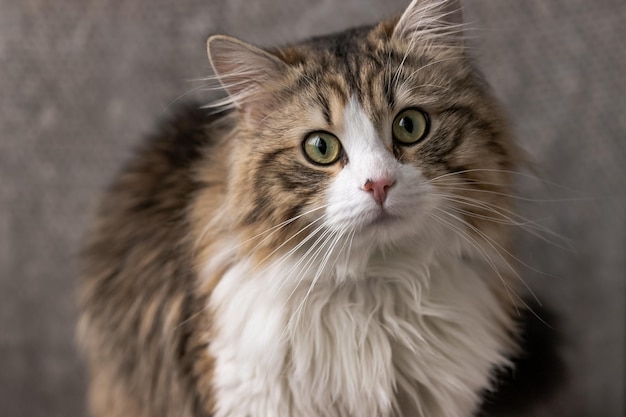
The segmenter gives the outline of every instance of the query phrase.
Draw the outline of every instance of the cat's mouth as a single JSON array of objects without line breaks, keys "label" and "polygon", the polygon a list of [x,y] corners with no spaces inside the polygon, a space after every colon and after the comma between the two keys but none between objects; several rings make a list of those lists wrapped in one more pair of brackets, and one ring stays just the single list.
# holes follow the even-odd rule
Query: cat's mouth
[{"label": "cat's mouth", "polygon": [[386,210],[381,208],[368,216],[365,217],[362,225],[364,228],[379,227],[386,227],[397,223],[401,218],[398,214],[393,214]]}]

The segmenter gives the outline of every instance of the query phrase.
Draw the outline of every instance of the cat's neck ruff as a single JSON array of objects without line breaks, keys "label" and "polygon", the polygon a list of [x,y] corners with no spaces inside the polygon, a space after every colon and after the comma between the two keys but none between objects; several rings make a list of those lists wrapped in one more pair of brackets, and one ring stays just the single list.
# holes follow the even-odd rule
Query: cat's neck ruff
[{"label": "cat's neck ruff", "polygon": [[[510,319],[490,289],[485,276],[495,274],[488,266],[460,255],[425,249],[421,252],[390,251],[367,254],[367,262],[348,262],[341,267],[325,267],[320,260],[314,266],[297,256],[269,260],[259,267],[250,259],[242,259],[229,267],[211,296],[208,309],[213,313],[214,337],[209,349],[215,360],[214,388],[217,400],[215,417],[280,416],[318,417],[367,417],[396,416],[455,417],[471,416],[479,404],[481,391],[489,387],[493,367],[507,365]],[[210,277],[219,265],[211,261],[201,275]],[[329,278],[328,273],[342,274],[346,276]]]}]

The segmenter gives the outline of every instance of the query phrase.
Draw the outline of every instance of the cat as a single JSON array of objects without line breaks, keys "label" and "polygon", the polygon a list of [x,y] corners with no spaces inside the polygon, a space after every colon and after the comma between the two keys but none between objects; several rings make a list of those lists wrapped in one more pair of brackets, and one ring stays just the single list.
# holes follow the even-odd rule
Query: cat
[{"label": "cat", "polygon": [[228,96],[208,107],[186,107],[143,145],[107,191],[84,247],[81,285],[79,337],[89,365],[91,414],[100,417],[282,417],[467,417],[479,414],[485,393],[494,389],[497,370],[509,368],[520,349],[521,317],[525,316],[521,282],[511,265],[511,222],[514,172],[524,165],[524,155],[511,137],[505,117],[466,49],[459,1],[448,0],[413,0],[400,17],[274,49],[261,49],[231,37],[215,34],[208,39],[208,55],[215,74]]}]

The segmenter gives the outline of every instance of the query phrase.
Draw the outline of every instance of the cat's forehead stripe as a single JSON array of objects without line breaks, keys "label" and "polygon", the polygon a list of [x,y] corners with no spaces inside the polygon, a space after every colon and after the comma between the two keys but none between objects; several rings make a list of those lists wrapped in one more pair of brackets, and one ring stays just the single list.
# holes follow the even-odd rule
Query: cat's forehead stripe
[{"label": "cat's forehead stripe", "polygon": [[[289,85],[286,89],[296,102],[303,98],[303,92],[308,95],[328,127],[339,125],[342,120],[343,109],[352,98],[356,99],[370,116],[371,120],[377,125],[383,122],[385,112],[394,107],[398,98],[398,89],[404,87],[405,74],[401,71],[396,73],[398,63],[384,60],[378,61],[364,57],[357,58],[353,56],[338,56],[330,54],[315,58],[308,68],[304,68],[296,83],[297,89]],[[405,66],[410,65],[407,59]]]},{"label": "cat's forehead stripe", "polygon": [[324,118],[328,126],[332,125],[331,110],[328,97],[322,94],[318,90],[316,97],[317,100],[321,108]]}]

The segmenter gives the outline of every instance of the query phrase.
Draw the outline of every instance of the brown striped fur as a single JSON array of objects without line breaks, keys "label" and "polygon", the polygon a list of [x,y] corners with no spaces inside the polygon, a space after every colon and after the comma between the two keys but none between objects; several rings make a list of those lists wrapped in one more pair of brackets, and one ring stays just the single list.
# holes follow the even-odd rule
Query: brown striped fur
[{"label": "brown striped fur", "polygon": [[[91,378],[90,403],[94,417],[181,417],[210,415],[214,400],[211,395],[212,361],[206,348],[211,340],[211,318],[204,309],[221,274],[199,281],[196,274],[218,249],[226,235],[250,241],[238,249],[243,253],[254,252],[260,261],[310,222],[314,216],[303,216],[263,241],[254,237],[323,203],[325,187],[349,160],[327,167],[314,166],[302,155],[301,142],[306,133],[316,130],[333,131],[341,123],[343,108],[350,97],[356,96],[382,136],[388,136],[398,98],[392,82],[409,95],[409,102],[427,111],[433,123],[428,139],[414,146],[389,148],[402,163],[418,166],[427,178],[457,173],[438,182],[440,189],[510,210],[511,177],[507,174],[521,159],[495,102],[462,46],[445,47],[431,43],[417,44],[409,55],[406,41],[392,37],[397,18],[372,27],[358,28],[269,51],[290,68],[277,82],[255,92],[254,99],[222,114],[188,107],[146,142],[108,190],[85,245],[81,291],[80,341],[88,359]],[[482,242],[486,236],[506,248],[510,246],[505,225],[493,221],[494,213],[485,207],[469,203],[460,207],[469,214],[464,219],[481,232],[469,231]],[[506,287],[498,279],[491,283],[508,309],[514,306]],[[282,249],[287,250],[305,237],[304,233]],[[513,279],[506,284],[515,289]]]}]

